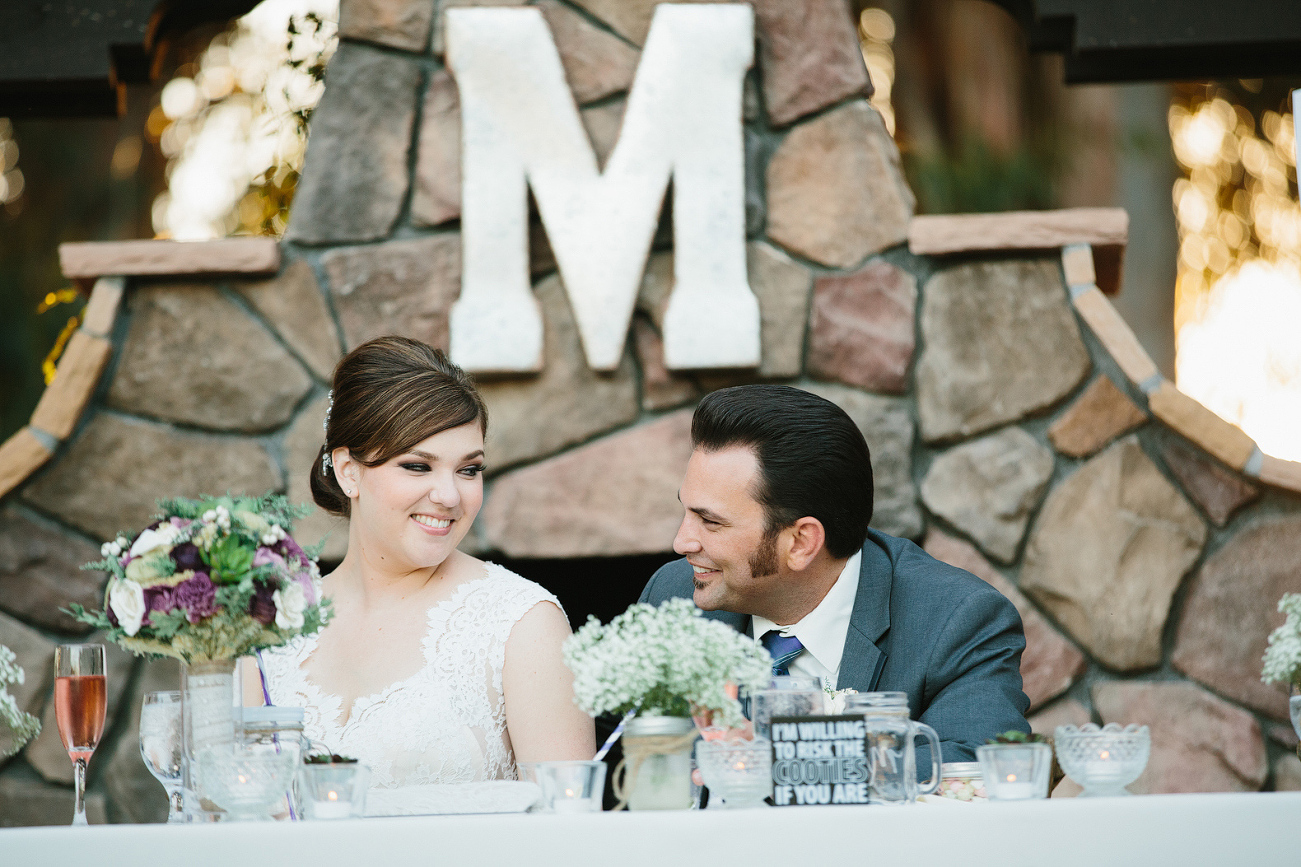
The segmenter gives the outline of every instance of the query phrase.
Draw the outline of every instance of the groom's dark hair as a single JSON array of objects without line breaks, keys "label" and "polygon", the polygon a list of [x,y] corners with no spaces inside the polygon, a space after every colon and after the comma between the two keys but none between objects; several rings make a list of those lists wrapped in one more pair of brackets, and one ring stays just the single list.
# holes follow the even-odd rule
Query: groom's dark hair
[{"label": "groom's dark hair", "polygon": [[749,385],[717,390],[703,398],[692,419],[692,447],[710,452],[737,446],[753,449],[758,461],[758,476],[753,496],[764,508],[769,537],[803,517],[815,517],[824,527],[828,552],[835,558],[849,557],[864,545],[873,508],[873,480],[869,448],[859,428],[839,406],[821,397],[793,387],[776,385]]}]

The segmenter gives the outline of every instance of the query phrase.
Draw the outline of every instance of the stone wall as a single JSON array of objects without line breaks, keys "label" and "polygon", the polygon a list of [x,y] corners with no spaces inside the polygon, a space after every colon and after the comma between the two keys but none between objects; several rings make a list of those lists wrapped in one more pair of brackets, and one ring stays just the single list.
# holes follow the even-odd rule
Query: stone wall
[{"label": "stone wall", "polygon": [[[672,276],[670,236],[661,232],[645,274],[622,365],[611,375],[590,372],[541,225],[534,225],[532,264],[546,324],[546,364],[540,374],[482,382],[491,417],[489,494],[471,548],[516,559],[609,557],[668,552],[681,513],[675,495],[688,452],[690,407],[708,390],[751,380],[792,383],[838,402],[861,427],[871,447],[878,490],[875,524],[979,575],[1013,599],[1026,625],[1025,683],[1038,728],[1065,721],[1149,722],[1154,756],[1138,791],[1241,790],[1301,786],[1284,692],[1258,683],[1259,662],[1281,593],[1301,590],[1301,467],[1261,454],[1252,441],[1165,382],[1103,293],[1117,291],[1126,215],[1108,210],[915,218],[894,145],[865,98],[870,88],[842,0],[754,0],[760,47],[746,92],[748,270],[762,313],[763,362],[756,372],[669,373],[663,365],[659,330]],[[398,332],[446,346],[448,308],[460,292],[458,96],[441,63],[441,30],[428,2],[344,2],[341,47],[329,71],[287,240],[64,245],[64,274],[94,287],[88,312],[31,424],[0,447],[0,641],[16,649],[29,674],[18,701],[47,720],[44,734],[0,770],[0,824],[65,823],[71,810],[71,766],[57,741],[50,700],[53,644],[85,633],[57,608],[99,604],[103,576],[77,571],[116,530],[142,526],[159,496],[275,489],[308,502],[307,471],[319,445],[329,371],[343,351],[375,335]],[[609,152],[653,4],[648,0],[540,0],[597,151]],[[111,653],[110,732],[92,764],[90,815],[116,821],[160,820],[166,810],[161,789],[143,770],[135,743],[140,693],[176,682],[176,667]],[[317,513],[300,530],[306,542],[326,536],[326,559],[341,556],[347,528]],[[617,575],[586,592],[634,595],[647,575]]]}]

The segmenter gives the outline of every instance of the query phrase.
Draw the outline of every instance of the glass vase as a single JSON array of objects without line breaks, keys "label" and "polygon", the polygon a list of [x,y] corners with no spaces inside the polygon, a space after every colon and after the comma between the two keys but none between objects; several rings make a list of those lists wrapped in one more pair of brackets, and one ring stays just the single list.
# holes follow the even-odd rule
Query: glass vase
[{"label": "glass vase", "polygon": [[698,733],[691,718],[662,716],[635,717],[628,724],[623,738],[624,759],[616,773],[616,795],[632,810],[666,810],[689,809],[693,803],[691,780],[691,752]]},{"label": "glass vase", "polygon": [[182,664],[181,671],[182,726],[185,802],[187,813],[191,821],[213,821],[220,818],[223,811],[212,798],[211,785],[206,785],[202,768],[211,766],[212,756],[232,752],[235,739],[234,660]]}]

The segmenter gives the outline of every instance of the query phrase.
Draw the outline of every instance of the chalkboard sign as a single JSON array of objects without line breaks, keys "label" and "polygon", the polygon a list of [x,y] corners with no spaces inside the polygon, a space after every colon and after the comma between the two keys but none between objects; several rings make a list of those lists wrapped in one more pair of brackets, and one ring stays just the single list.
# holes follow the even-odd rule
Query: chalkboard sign
[{"label": "chalkboard sign", "polygon": [[843,716],[773,717],[771,721],[773,800],[776,806],[799,806],[821,804],[867,804],[869,771],[867,766],[865,722],[863,716]]}]

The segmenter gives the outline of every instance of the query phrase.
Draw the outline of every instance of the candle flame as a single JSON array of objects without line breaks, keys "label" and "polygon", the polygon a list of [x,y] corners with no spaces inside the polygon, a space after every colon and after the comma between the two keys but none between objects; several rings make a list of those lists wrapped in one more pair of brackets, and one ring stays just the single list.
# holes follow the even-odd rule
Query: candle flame
[{"label": "candle flame", "polygon": [[247,778],[241,774],[237,774],[237,778],[238,782],[242,784],[248,782]]},{"label": "candle flame", "polygon": [[737,761],[733,766],[735,770],[742,771],[746,770],[746,763],[743,761]]},{"label": "candle flame", "polygon": [[1016,774],[1007,774],[1006,781],[1010,783],[1015,782],[1017,778]]},{"label": "candle flame", "polygon": [[576,797],[576,793],[573,789],[567,788],[565,791],[565,796],[568,798],[572,798]]},{"label": "candle flame", "polygon": [[338,795],[336,791],[332,790],[327,793],[328,800],[333,801],[338,801]]},{"label": "candle flame", "polygon": [[1110,754],[1109,751],[1104,749],[1099,754],[1099,758],[1105,760],[1110,758]]}]

